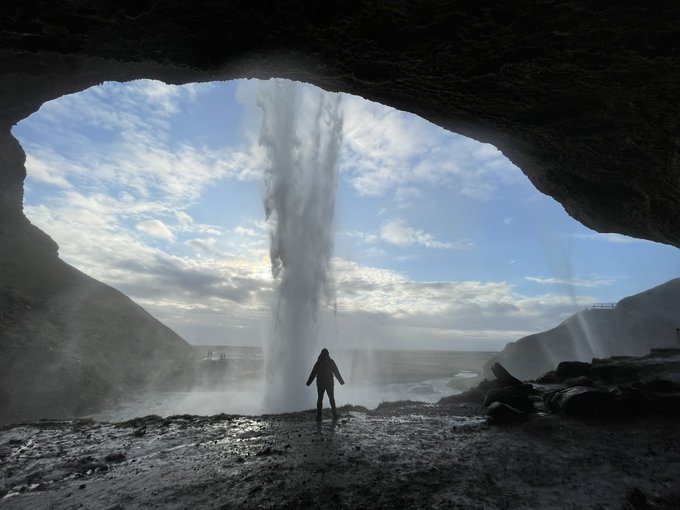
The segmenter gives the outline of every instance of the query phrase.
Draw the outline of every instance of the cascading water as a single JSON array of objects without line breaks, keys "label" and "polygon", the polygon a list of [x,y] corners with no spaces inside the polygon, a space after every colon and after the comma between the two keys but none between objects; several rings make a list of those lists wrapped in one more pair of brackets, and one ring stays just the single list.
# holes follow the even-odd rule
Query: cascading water
[{"label": "cascading water", "polygon": [[311,408],[316,395],[303,386],[320,348],[321,318],[322,307],[334,307],[335,294],[329,266],[333,250],[333,223],[338,167],[338,157],[342,141],[342,119],[340,111],[340,95],[305,89],[301,85],[285,80],[271,80],[263,84],[259,104],[263,112],[260,143],[265,149],[270,163],[265,175],[265,211],[267,219],[273,218],[270,253],[272,272],[277,281],[273,326],[264,350],[266,378],[264,406],[267,412],[277,412]]}]

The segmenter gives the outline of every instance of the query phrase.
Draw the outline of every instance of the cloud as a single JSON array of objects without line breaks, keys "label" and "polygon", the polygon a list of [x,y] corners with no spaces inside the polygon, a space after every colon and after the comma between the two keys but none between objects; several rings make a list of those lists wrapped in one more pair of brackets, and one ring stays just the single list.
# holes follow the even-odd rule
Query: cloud
[{"label": "cloud", "polygon": [[183,211],[175,211],[175,215],[177,219],[177,220],[182,227],[185,227],[193,224],[193,218],[187,213]]},{"label": "cloud", "polygon": [[625,244],[647,242],[647,241],[635,238],[629,237],[624,235],[613,233],[595,233],[589,234],[573,234],[572,237],[576,239],[590,240],[595,241],[614,243],[621,244]]},{"label": "cloud", "polygon": [[209,253],[214,250],[217,243],[217,240],[213,238],[208,238],[200,239],[190,239],[184,242],[187,244],[202,252]]},{"label": "cloud", "polygon": [[390,244],[402,247],[407,247],[415,245],[423,246],[428,248],[447,249],[470,249],[475,246],[470,240],[463,240],[456,243],[436,241],[432,235],[421,230],[410,227],[401,219],[395,219],[387,222],[382,225],[380,229],[380,239]]},{"label": "cloud", "polygon": [[175,237],[171,230],[161,221],[157,219],[138,222],[135,227],[139,232],[145,233],[154,237],[170,241],[174,241]]},{"label": "cloud", "polygon": [[[68,262],[129,295],[161,320],[194,342],[204,343],[208,337],[217,342],[225,341],[256,343],[266,332],[271,320],[271,306],[275,298],[267,247],[247,247],[239,254],[212,251],[209,258],[181,257],[147,245],[125,227],[102,201],[80,201],[75,209],[70,201],[62,200],[50,207],[30,206],[27,211],[33,222],[51,234],[60,245],[61,256]],[[337,329],[349,346],[359,338],[376,347],[500,349],[506,343],[525,335],[553,327],[566,317],[597,300],[591,296],[566,296],[548,293],[537,296],[522,296],[508,282],[457,281],[417,282],[395,271],[360,264],[335,257],[332,270],[337,288]],[[195,247],[197,241],[212,243],[204,239],[190,239]],[[92,219],[95,213],[104,217]]]},{"label": "cloud", "polygon": [[[176,87],[155,82],[136,82],[124,85],[108,84],[45,104],[36,117],[29,119],[36,131],[51,133],[46,140],[27,142],[29,178],[59,188],[41,203],[26,203],[26,215],[58,242],[62,258],[90,275],[125,292],[168,325],[195,343],[224,342],[256,344],[269,329],[275,295],[266,241],[269,228],[264,222],[251,221],[235,227],[204,224],[189,213],[191,205],[201,201],[210,187],[221,181],[260,181],[266,160],[254,137],[239,147],[211,147],[192,139],[172,142],[172,121],[201,95],[204,86]],[[510,284],[500,281],[452,281],[416,282],[397,272],[337,258],[332,261],[337,290],[338,330],[348,345],[360,346],[494,349],[521,336],[552,327],[564,317],[597,300],[590,296],[522,295]],[[427,192],[426,186],[449,186],[454,193],[482,200],[493,198],[498,183],[509,178],[508,163],[496,149],[443,131],[427,122],[389,108],[346,96],[344,102],[346,149],[342,173],[360,195],[382,196],[391,193],[404,204],[420,200]],[[402,247],[419,246],[436,249],[472,249],[472,241],[443,242],[401,219],[385,220],[378,232],[351,231],[342,233],[367,245],[366,255],[385,256],[379,241]],[[147,236],[174,241],[171,253],[151,242]]]},{"label": "cloud", "polygon": [[[263,286],[257,279],[240,277],[232,268],[219,264],[197,264],[196,261],[171,256],[157,252],[151,259],[143,262],[131,259],[118,260],[116,264],[117,268],[138,275],[136,279],[127,282],[126,288],[138,296],[149,298],[157,298],[162,288],[165,295],[172,296],[177,300],[190,302],[200,300],[204,303],[229,301],[244,305],[250,302],[253,292]],[[153,282],[153,286],[149,286],[147,282]]]},{"label": "cloud", "polygon": [[542,277],[534,276],[525,276],[524,279],[531,282],[541,284],[562,285],[593,288],[612,285],[616,280],[615,278],[599,277],[595,277],[590,279],[572,278]]},{"label": "cloud", "polygon": [[49,184],[58,187],[67,189],[71,187],[70,183],[50,164],[45,161],[30,154],[27,154],[25,166],[27,170],[31,175],[32,179],[42,183]]},{"label": "cloud", "polygon": [[30,177],[64,187],[67,182],[81,189],[98,189],[112,195],[122,188],[137,201],[162,201],[168,210],[184,209],[199,200],[205,189],[222,180],[258,180],[262,174],[266,160],[264,153],[255,140],[244,146],[210,147],[187,139],[171,140],[172,119],[190,103],[205,86],[178,87],[152,81],[142,81],[124,85],[110,83],[46,103],[31,122],[32,129],[48,134],[49,144],[29,140],[21,142],[31,158],[27,168]]},{"label": "cloud", "polygon": [[387,255],[386,251],[375,247],[370,247],[365,250],[365,254],[370,257],[381,258],[387,256]]},{"label": "cloud", "polygon": [[[338,291],[337,306],[338,314],[348,321],[360,321],[364,330],[373,331],[373,341],[385,342],[386,338],[402,337],[402,345],[423,345],[440,348],[449,348],[453,345],[480,349],[484,344],[488,348],[501,348],[505,343],[536,332],[552,328],[567,317],[593,302],[593,296],[571,296],[555,294],[528,296],[517,293],[512,285],[505,282],[460,281],[454,282],[416,282],[392,271],[360,265],[349,261],[336,259],[334,265]],[[483,344],[476,344],[470,339],[479,339]],[[413,337],[408,340],[405,331]]]},{"label": "cloud", "polygon": [[362,242],[367,244],[371,244],[377,242],[379,238],[377,234],[363,232],[355,230],[350,231],[344,231],[337,233],[340,235],[360,240]]},{"label": "cloud", "polygon": [[395,199],[399,207],[403,208],[410,207],[414,201],[423,197],[423,192],[418,188],[411,186],[397,188],[395,192]]},{"label": "cloud", "polygon": [[416,189],[420,186],[446,186],[452,193],[483,201],[493,198],[500,184],[515,180],[521,175],[500,151],[488,144],[484,144],[444,130],[416,116],[353,96],[344,96],[343,103],[344,135],[345,139],[341,168],[356,191],[363,196],[382,196],[392,189],[401,194],[408,189]]},{"label": "cloud", "polygon": [[240,236],[247,237],[256,237],[260,235],[255,230],[248,228],[240,226],[238,226],[233,229],[234,233]]}]

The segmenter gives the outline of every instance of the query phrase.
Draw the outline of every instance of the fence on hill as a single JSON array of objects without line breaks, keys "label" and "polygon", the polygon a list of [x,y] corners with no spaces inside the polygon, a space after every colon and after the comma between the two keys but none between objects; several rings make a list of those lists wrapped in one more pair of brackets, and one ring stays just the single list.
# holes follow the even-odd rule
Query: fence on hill
[{"label": "fence on hill", "polygon": [[594,303],[594,304],[587,308],[586,310],[614,310],[616,307],[617,303]]}]

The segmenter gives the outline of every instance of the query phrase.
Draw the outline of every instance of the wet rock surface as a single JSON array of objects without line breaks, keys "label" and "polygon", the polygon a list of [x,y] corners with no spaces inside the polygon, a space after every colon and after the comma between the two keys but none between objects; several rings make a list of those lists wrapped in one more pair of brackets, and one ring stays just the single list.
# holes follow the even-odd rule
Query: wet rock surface
[{"label": "wet rock surface", "polygon": [[[654,418],[602,425],[545,414],[504,427],[489,427],[481,406],[467,403],[428,405],[411,402],[388,403],[373,411],[345,406],[337,423],[326,416],[320,426],[314,422],[314,411],[258,417],[224,415],[159,417],[153,416],[116,424],[87,421],[42,421],[8,427],[0,431],[0,444],[6,453],[0,474],[0,505],[4,508],[309,508],[554,508],[621,508],[633,501],[645,501],[649,508],[676,508],[680,502],[677,475],[680,470],[680,428],[674,419]],[[146,426],[146,434],[137,437],[133,431]]]},{"label": "wet rock surface", "polygon": [[531,412],[535,409],[528,393],[519,388],[511,387],[502,387],[500,388],[490,390],[487,394],[484,401],[484,405],[488,407],[495,402],[499,402],[524,412]]},{"label": "wet rock surface", "polygon": [[493,401],[486,407],[486,413],[489,419],[489,423],[494,424],[506,424],[524,420],[529,418],[529,411],[524,411],[499,401]]},{"label": "wet rock surface", "polygon": [[445,400],[458,401],[463,400],[480,401],[481,392],[486,391],[483,402],[492,421],[496,423],[514,422],[521,414],[541,410],[578,418],[609,420],[650,415],[680,416],[680,349],[666,348],[652,350],[648,355],[640,357],[617,356],[606,359],[593,359],[592,363],[580,362],[560,362],[556,370],[547,372],[532,382],[525,383],[520,386],[506,386],[512,377],[498,362],[493,365],[493,371],[501,376],[496,380],[488,381],[473,390]]},{"label": "wet rock surface", "polygon": [[[144,375],[189,355],[181,341],[104,286],[96,284],[59,261],[56,243],[23,216],[24,151],[11,134],[11,127],[52,99],[110,80],[153,78],[173,83],[279,76],[313,83],[329,90],[352,93],[417,114],[445,128],[495,145],[520,167],[538,189],[562,203],[569,214],[595,230],[620,232],[679,246],[680,142],[678,135],[677,83],[680,76],[680,53],[677,49],[680,4],[666,2],[657,10],[638,2],[503,2],[497,3],[410,1],[336,3],[322,6],[288,1],[269,3],[170,0],[162,2],[68,2],[5,0],[0,8],[0,253],[0,296],[6,316],[0,325],[11,337],[0,345],[0,370],[10,366],[14,372],[0,382],[1,414],[12,419],[33,419],[50,404],[55,416],[89,411],[88,406],[116,398],[122,391],[144,387]],[[63,380],[48,372],[53,360],[40,358],[39,352],[68,352],[71,336],[60,325],[89,322],[81,352],[64,361]],[[110,359],[128,359],[131,324],[145,323],[157,349],[139,353],[140,363],[123,363],[117,370],[109,370]],[[27,369],[45,374],[47,394],[21,395],[30,382],[21,380],[25,360],[31,360]],[[555,351],[549,360],[573,358],[574,348],[567,354]],[[97,338],[101,358],[89,354],[93,338]],[[113,314],[108,307],[113,301],[119,305]],[[174,353],[170,360],[161,360],[165,353]]]}]

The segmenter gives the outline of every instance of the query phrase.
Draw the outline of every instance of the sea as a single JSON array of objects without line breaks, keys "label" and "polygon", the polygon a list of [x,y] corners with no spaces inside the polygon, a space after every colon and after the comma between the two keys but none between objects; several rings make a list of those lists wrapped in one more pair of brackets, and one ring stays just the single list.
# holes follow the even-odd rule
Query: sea
[{"label": "sea", "polygon": [[[330,352],[347,384],[335,384],[336,405],[352,404],[372,409],[384,402],[408,400],[435,403],[444,397],[457,394],[475,385],[483,379],[482,372],[484,366],[497,352],[429,350],[381,350],[341,349]],[[209,415],[220,414],[262,415],[268,412],[264,404],[265,381],[263,352],[260,347],[236,346],[196,345],[196,376],[190,388],[155,389],[139,393],[91,416],[96,419],[106,421],[118,421],[151,414],[166,416],[185,414]],[[316,388],[303,385],[309,374],[301,374],[300,387],[290,391],[305,391],[309,409],[315,408]],[[298,412],[304,409],[289,409]]]}]

